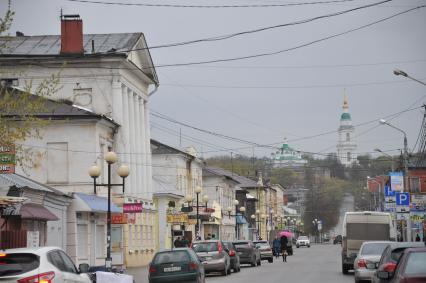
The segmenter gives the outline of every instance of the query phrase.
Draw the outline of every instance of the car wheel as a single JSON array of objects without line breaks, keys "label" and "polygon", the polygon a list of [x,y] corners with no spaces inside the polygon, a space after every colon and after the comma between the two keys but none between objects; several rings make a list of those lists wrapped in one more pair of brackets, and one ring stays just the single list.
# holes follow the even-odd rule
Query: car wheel
[{"label": "car wheel", "polygon": [[251,263],[251,266],[254,267],[256,266],[256,260],[254,257]]},{"label": "car wheel", "polygon": [[299,245],[296,245],[297,248],[299,248]]},{"label": "car wheel", "polygon": [[310,248],[310,245],[307,245],[308,248]]},{"label": "car wheel", "polygon": [[227,272],[228,272],[228,275],[232,274],[231,273],[231,267],[230,264]]},{"label": "car wheel", "polygon": [[268,261],[269,263],[273,263],[273,257],[271,258],[269,258]]},{"label": "car wheel", "polygon": [[259,259],[257,263],[258,266],[261,266],[261,259]]}]

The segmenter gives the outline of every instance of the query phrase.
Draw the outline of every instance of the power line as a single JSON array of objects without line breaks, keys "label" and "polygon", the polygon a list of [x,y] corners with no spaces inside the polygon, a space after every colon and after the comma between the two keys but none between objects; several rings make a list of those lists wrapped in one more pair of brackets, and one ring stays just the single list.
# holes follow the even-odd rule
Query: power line
[{"label": "power line", "polygon": [[297,25],[303,24],[315,21],[322,19],[329,18],[360,10],[380,5],[394,0],[383,0],[383,1],[361,6],[354,8],[333,13],[318,16],[302,20],[276,25],[259,28],[251,30],[234,33],[206,38],[181,42],[152,46],[148,48],[142,48],[127,50],[119,50],[116,52],[126,52],[139,50],[164,48],[169,47],[174,47],[193,44],[197,43],[219,41],[228,39],[244,35],[261,32],[269,30]]},{"label": "power line", "polygon": [[105,1],[85,0],[67,0],[65,1],[74,2],[85,3],[103,5],[131,6],[148,7],[175,8],[205,8],[209,9],[230,8],[268,8],[281,7],[302,6],[306,5],[329,4],[337,3],[352,2],[357,0],[336,0],[322,1],[308,2],[294,3],[272,4],[257,4],[235,5],[190,5],[176,4],[142,3],[116,2]]},{"label": "power line", "polygon": [[156,65],[152,67],[142,67],[148,69],[153,68],[176,67],[207,64],[216,63],[236,61],[256,58],[275,55],[292,51],[305,47],[319,43],[327,40],[345,35],[386,21],[401,15],[426,7],[426,5],[421,5],[392,15],[370,23],[351,29],[325,37],[305,43],[289,48],[271,52],[268,52],[251,55],[237,57],[211,60],[199,61],[179,63],[169,64],[162,64]]}]

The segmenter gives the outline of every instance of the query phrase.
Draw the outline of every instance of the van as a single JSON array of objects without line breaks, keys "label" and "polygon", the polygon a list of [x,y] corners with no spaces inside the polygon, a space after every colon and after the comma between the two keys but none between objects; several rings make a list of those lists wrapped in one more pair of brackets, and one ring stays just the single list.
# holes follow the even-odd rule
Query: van
[{"label": "van", "polygon": [[396,237],[396,233],[390,213],[371,211],[365,211],[363,212],[346,212],[344,217],[342,233],[342,273],[347,274],[349,270],[354,268],[354,261],[357,256],[362,243],[366,241],[395,241]]}]

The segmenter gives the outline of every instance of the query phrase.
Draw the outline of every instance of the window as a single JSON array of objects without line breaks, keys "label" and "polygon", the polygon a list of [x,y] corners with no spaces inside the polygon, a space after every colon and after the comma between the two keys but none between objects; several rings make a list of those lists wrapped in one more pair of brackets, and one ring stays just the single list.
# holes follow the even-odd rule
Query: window
[{"label": "window", "polygon": [[346,133],[346,141],[350,141],[350,133]]},{"label": "window", "polygon": [[87,253],[88,249],[88,225],[86,224],[77,224],[77,250],[78,254],[77,255],[78,259],[87,259],[88,257]]},{"label": "window", "polygon": [[351,162],[351,153],[349,152],[347,152],[347,161],[350,162]]},{"label": "window", "polygon": [[47,143],[47,183],[68,183],[68,143],[64,142],[60,142],[58,143]]},{"label": "window", "polygon": [[77,274],[78,273],[76,268],[72,260],[62,251],[57,251],[57,252],[60,256],[62,259],[62,260],[64,263],[65,270],[64,271]]},{"label": "window", "polygon": [[10,276],[22,274],[38,268],[40,263],[39,264],[39,259],[37,255],[28,253],[16,253],[12,254],[7,254],[0,258],[0,276]]},{"label": "window", "polygon": [[420,179],[417,177],[410,177],[410,192],[413,193],[419,193],[421,192],[420,187]]},{"label": "window", "polygon": [[105,226],[103,225],[96,225],[96,257],[99,258],[103,258],[105,255],[105,245],[106,247],[105,238],[106,240],[105,233]]},{"label": "window", "polygon": [[405,268],[405,274],[407,275],[424,274],[425,272],[426,252],[412,252],[411,254],[410,252]]},{"label": "window", "polygon": [[65,264],[62,259],[62,258],[58,252],[59,251],[53,251],[48,254],[48,259],[50,263],[51,263],[60,270],[63,271],[67,271]]}]

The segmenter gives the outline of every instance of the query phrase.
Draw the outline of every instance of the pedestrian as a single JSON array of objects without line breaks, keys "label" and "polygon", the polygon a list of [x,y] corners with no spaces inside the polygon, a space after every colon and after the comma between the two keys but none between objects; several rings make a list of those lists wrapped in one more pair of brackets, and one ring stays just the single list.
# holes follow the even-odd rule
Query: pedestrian
[{"label": "pedestrian", "polygon": [[182,247],[182,242],[180,236],[178,236],[176,240],[174,242],[174,247],[177,248]]},{"label": "pedestrian", "polygon": [[280,239],[276,236],[273,242],[273,249],[275,257],[278,258],[280,255],[281,246]]},{"label": "pedestrian", "polygon": [[287,250],[288,238],[284,235],[283,235],[280,240],[282,256],[283,258],[283,262],[287,262]]},{"label": "pedestrian", "polygon": [[416,242],[420,242],[421,239],[419,234],[417,234],[415,240]]}]

